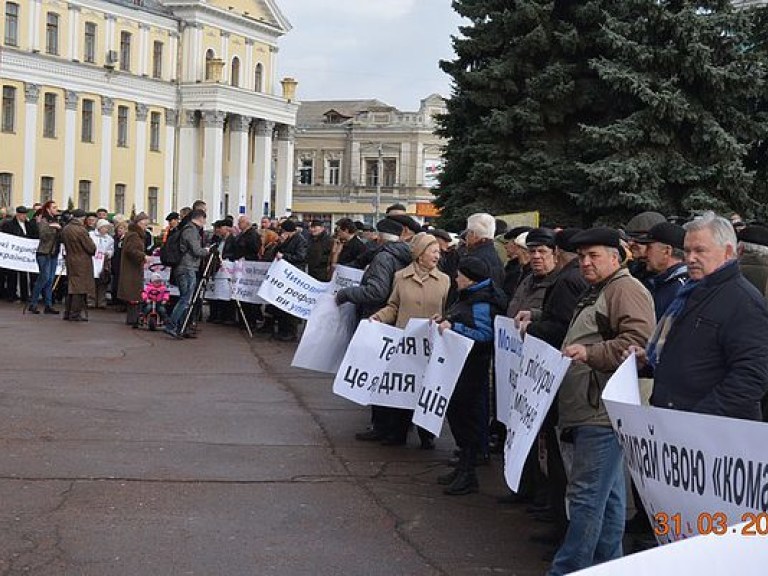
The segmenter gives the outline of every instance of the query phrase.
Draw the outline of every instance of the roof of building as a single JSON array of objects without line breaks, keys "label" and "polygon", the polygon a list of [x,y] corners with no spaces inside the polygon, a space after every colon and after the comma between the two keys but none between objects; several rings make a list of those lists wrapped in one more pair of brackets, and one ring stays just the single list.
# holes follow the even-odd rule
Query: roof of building
[{"label": "roof of building", "polygon": [[158,0],[106,0],[107,2],[134,8],[140,10],[144,10],[170,16],[173,12],[161,2]]},{"label": "roof of building", "polygon": [[342,120],[351,119],[361,112],[387,110],[394,110],[395,108],[377,99],[367,99],[365,100],[332,100],[302,101],[297,116],[297,125],[311,125],[323,123],[328,112],[335,112]]}]

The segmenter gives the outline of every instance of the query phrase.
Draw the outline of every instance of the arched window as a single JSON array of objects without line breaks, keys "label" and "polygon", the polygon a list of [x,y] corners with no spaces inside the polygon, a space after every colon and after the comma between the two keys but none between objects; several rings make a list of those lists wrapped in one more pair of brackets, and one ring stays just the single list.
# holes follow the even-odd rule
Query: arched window
[{"label": "arched window", "polygon": [[260,63],[258,63],[255,70],[255,79],[254,88],[256,92],[263,92],[263,65]]},{"label": "arched window", "polygon": [[231,69],[231,86],[238,87],[240,83],[239,79],[240,67],[240,61],[238,57],[234,57],[232,60]]},{"label": "arched window", "polygon": [[207,49],[205,57],[205,79],[210,81],[213,77],[213,72],[214,74],[213,68],[211,64],[215,57],[215,52],[211,49]]}]

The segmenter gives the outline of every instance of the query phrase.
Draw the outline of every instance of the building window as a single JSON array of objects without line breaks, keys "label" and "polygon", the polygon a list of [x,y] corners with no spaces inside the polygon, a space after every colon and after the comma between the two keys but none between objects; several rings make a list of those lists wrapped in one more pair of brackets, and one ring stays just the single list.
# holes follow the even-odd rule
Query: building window
[{"label": "building window", "polygon": [[88,63],[95,63],[96,49],[96,39],[97,27],[95,23],[90,22],[86,22],[85,25],[84,50],[84,61]]},{"label": "building window", "polygon": [[94,100],[84,99],[82,105],[81,128],[81,142],[93,142],[93,120]]},{"label": "building window", "polygon": [[386,187],[391,187],[395,185],[396,181],[396,170],[397,164],[395,159],[383,159],[383,172],[382,185]]},{"label": "building window", "polygon": [[131,67],[131,33],[122,30],[120,37],[120,70],[125,71],[130,71]]},{"label": "building window", "polygon": [[332,159],[327,161],[326,178],[326,184],[333,186],[338,186],[340,183],[340,159]]},{"label": "building window", "polygon": [[11,205],[12,198],[13,176],[11,173],[0,173],[0,206],[6,207]]},{"label": "building window", "polygon": [[117,131],[117,147],[128,147],[128,117],[129,111],[127,106],[118,106]]},{"label": "building window", "polygon": [[59,16],[55,13],[50,12],[47,14],[46,27],[46,53],[54,55],[58,55],[59,51]]},{"label": "building window", "polygon": [[148,193],[147,202],[148,214],[151,222],[158,222],[158,187],[148,187]]},{"label": "building window", "polygon": [[263,67],[261,63],[256,65],[255,76],[255,84],[254,88],[256,92],[263,92]]},{"label": "building window", "polygon": [[77,207],[82,210],[89,211],[90,207],[90,198],[91,182],[86,180],[80,180],[78,188],[78,196]]},{"label": "building window", "polygon": [[152,112],[150,115],[150,150],[155,151],[160,151],[160,130],[161,116],[159,112]]},{"label": "building window", "polygon": [[115,213],[125,214],[125,202],[126,188],[125,184],[116,184],[115,187],[114,197],[114,201],[113,205],[114,207]]},{"label": "building window", "polygon": [[153,45],[153,58],[152,77],[156,79],[160,79],[162,77],[163,43],[159,41],[155,41]]},{"label": "building window", "polygon": [[370,187],[374,187],[379,185],[379,169],[378,160],[373,160],[369,159],[365,161],[366,184]]},{"label": "building window", "polygon": [[41,176],[40,197],[40,202],[44,204],[44,203],[53,199],[54,177]]},{"label": "building window", "polygon": [[311,185],[313,180],[313,159],[302,159],[299,169],[299,184],[304,185]]},{"label": "building window", "polygon": [[4,44],[11,46],[18,46],[18,30],[19,8],[18,4],[11,2],[7,2],[5,12],[5,25]]},{"label": "building window", "polygon": [[45,93],[44,100],[43,134],[46,138],[55,138],[56,134],[56,105],[57,95],[53,93]]},{"label": "building window", "polygon": [[16,88],[11,86],[3,86],[2,93],[2,132],[15,132],[15,118],[16,96]]},{"label": "building window", "polygon": [[238,57],[234,57],[232,61],[231,70],[231,85],[235,87],[239,87],[240,81],[239,82],[240,66],[240,61]]},{"label": "building window", "polygon": [[213,65],[213,61],[215,57],[215,55],[212,49],[208,49],[206,52],[205,61],[205,80],[209,80],[213,79],[214,69]]}]

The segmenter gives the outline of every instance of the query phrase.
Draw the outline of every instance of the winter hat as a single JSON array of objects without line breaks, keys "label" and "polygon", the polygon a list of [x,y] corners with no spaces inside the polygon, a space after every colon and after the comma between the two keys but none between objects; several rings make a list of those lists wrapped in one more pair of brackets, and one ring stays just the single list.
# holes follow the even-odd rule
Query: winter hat
[{"label": "winter hat", "polygon": [[149,220],[149,216],[144,212],[140,212],[134,216],[133,221],[135,223],[137,223],[143,220]]},{"label": "winter hat", "polygon": [[155,272],[151,274],[150,279],[151,282],[154,282],[158,280],[162,280],[162,276],[159,273]]},{"label": "winter hat", "polygon": [[396,236],[400,236],[403,229],[403,225],[396,221],[390,218],[385,218],[376,223],[376,228],[378,232],[390,234]]},{"label": "winter hat", "polygon": [[458,268],[460,273],[469,279],[476,282],[480,282],[489,278],[489,273],[488,266],[485,261],[476,257],[468,256],[460,260]]},{"label": "winter hat", "polygon": [[433,235],[422,232],[414,236],[410,243],[412,257],[415,262],[427,249],[430,246],[437,243],[437,238]]},{"label": "winter hat", "polygon": [[295,222],[294,221],[289,219],[290,220],[286,220],[280,224],[280,228],[285,232],[292,232],[296,231],[297,227]]},{"label": "winter hat", "polygon": [[107,226],[107,227],[111,227],[112,225],[108,220],[104,219],[99,219],[96,224],[96,228],[97,230],[102,227]]}]

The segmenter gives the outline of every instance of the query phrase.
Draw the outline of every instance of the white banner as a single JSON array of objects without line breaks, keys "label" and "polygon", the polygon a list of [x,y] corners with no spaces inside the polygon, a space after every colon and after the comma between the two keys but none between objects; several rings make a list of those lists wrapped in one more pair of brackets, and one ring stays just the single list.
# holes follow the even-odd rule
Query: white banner
[{"label": "white banner", "polygon": [[[765,448],[768,444],[768,427],[765,423],[671,410],[641,405],[635,361],[633,355],[626,360],[609,381],[603,393],[603,398],[615,431],[624,450],[624,456],[660,542],[669,542],[688,538],[697,534],[716,534],[720,536],[736,531],[748,539],[762,539],[764,548],[768,548],[768,463]],[[730,567],[723,573],[742,573]],[[744,527],[733,527],[745,522]]]},{"label": "white banner", "polygon": [[281,259],[273,261],[258,292],[259,297],[281,310],[304,320],[308,319],[319,294],[326,292],[330,287],[330,283],[319,282],[304,272]]},{"label": "white banner", "polygon": [[[40,240],[20,237],[0,232],[0,268],[32,273],[37,274],[39,270],[36,258],[36,251]],[[99,278],[104,264],[104,253],[98,252],[93,257],[94,278]],[[56,273],[58,275],[66,275],[66,268],[64,262],[63,253],[59,255]]]},{"label": "white banner", "polygon": [[231,280],[231,299],[254,304],[261,304],[265,301],[258,297],[258,291],[267,275],[271,262],[266,262],[248,261],[241,259],[236,264],[235,272]]},{"label": "white banner", "polygon": [[359,269],[338,265],[335,269],[332,277],[330,281],[332,288],[332,293],[335,294],[341,289],[356,286],[360,284],[364,271]]},{"label": "white banner", "polygon": [[508,486],[514,491],[518,490],[524,464],[571,361],[558,350],[541,340],[530,335],[526,335],[523,345],[521,362],[519,372],[512,390],[511,402],[507,409],[509,414],[505,447],[505,478]]},{"label": "white banner", "polygon": [[519,331],[515,326],[513,319],[499,315],[494,319],[495,373],[496,410],[496,419],[503,423],[508,427],[510,423],[509,418],[513,392],[517,385],[517,380],[522,359],[523,341]]},{"label": "white banner", "polygon": [[334,296],[330,294],[320,294],[305,327],[291,365],[295,367],[335,374],[338,372],[357,325],[357,316],[354,304],[348,303],[338,306],[335,302]]}]

